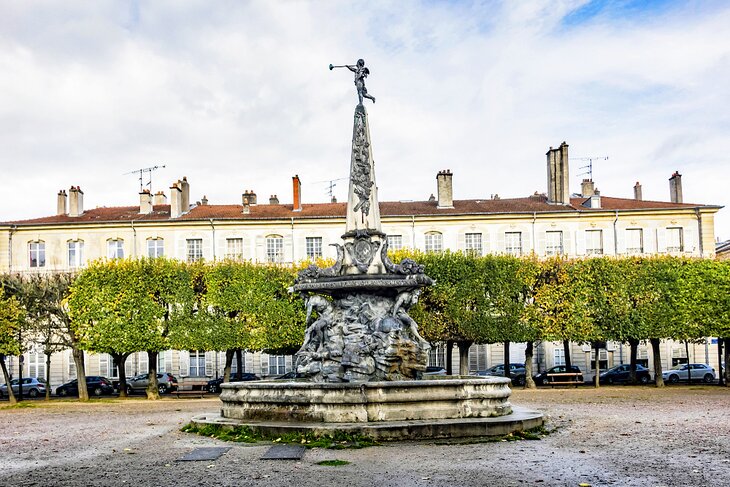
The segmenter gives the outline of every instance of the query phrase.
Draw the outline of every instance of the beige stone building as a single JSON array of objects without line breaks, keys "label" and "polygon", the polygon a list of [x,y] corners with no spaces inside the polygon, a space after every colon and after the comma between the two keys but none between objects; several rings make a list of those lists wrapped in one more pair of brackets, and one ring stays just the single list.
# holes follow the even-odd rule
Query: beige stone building
[{"label": "beige stone building", "polygon": [[[261,202],[254,190],[244,191],[240,204],[212,205],[204,197],[198,202],[191,201],[191,184],[184,178],[171,185],[169,194],[142,192],[135,206],[84,208],[82,189],[74,186],[57,194],[56,214],[28,220],[0,223],[0,272],[26,273],[67,271],[82,268],[90,261],[101,258],[164,256],[190,261],[228,258],[285,263],[322,256],[335,258],[334,248],[345,226],[345,203],[302,204],[300,177],[292,177],[292,203],[282,204],[275,195]],[[437,173],[437,196],[421,201],[379,203],[382,222],[391,249],[409,247],[431,252],[446,249],[543,257],[560,254],[569,256],[670,254],[712,258],[715,254],[714,216],[721,206],[683,203],[681,175],[674,172],[669,181],[670,201],[643,201],[639,182],[635,184],[633,200],[600,195],[591,180],[584,180],[579,194],[569,193],[567,144],[547,152],[547,193],[515,198],[454,199],[452,187],[453,174],[448,170]],[[161,354],[159,368],[192,381],[221,374],[224,354],[212,351],[167,351]],[[292,369],[292,357],[246,353],[244,370],[264,375],[279,375]],[[502,345],[479,345],[472,348],[469,369],[480,370],[502,361]],[[70,351],[56,353],[49,380],[55,386],[75,376]],[[544,369],[564,361],[562,345],[542,342],[536,349],[536,369]],[[116,376],[109,355],[88,355],[88,375]],[[628,349],[621,344],[611,344],[599,354],[602,366],[608,367],[628,360]],[[690,361],[716,363],[716,348],[709,343],[690,346]],[[42,354],[25,354],[25,375],[46,377]],[[686,359],[684,344],[666,343],[664,368]],[[127,362],[127,374],[145,373],[147,369],[146,354],[138,353]],[[573,363],[585,370],[591,352],[576,344],[572,352]],[[511,354],[515,362],[524,362],[524,346],[512,345]],[[434,365],[444,363],[443,348],[435,347],[430,358]],[[642,347],[640,357],[648,366],[652,356]],[[17,359],[10,359],[17,375]],[[458,354],[454,355],[454,367],[458,367]]]}]

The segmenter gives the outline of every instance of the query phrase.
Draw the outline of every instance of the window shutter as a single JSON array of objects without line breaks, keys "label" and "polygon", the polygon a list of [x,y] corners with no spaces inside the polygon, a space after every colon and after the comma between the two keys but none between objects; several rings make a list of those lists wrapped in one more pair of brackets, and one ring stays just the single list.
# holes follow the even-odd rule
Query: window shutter
[{"label": "window shutter", "polygon": [[575,242],[576,246],[575,253],[578,256],[582,256],[586,255],[586,232],[582,230],[575,231]]},{"label": "window shutter", "polygon": [[656,230],[657,250],[658,253],[662,253],[666,252],[666,230],[663,228],[659,228]]},{"label": "window shutter", "polygon": [[296,257],[296,260],[301,260],[302,256],[295,253],[293,246],[293,239],[291,234],[283,236],[283,262],[294,262]]},{"label": "window shutter", "polygon": [[536,240],[535,239],[536,245],[535,254],[539,256],[544,256],[546,252],[546,234],[543,230],[542,232],[538,232]]},{"label": "window shutter", "polygon": [[616,239],[617,237],[616,246],[616,250],[618,255],[622,255],[626,253],[625,239],[626,233],[626,229],[618,229],[616,233]]},{"label": "window shutter", "polygon": [[180,377],[185,377],[189,376],[189,360],[190,358],[189,351],[185,350],[183,351],[179,351],[179,361],[180,359],[179,368],[179,373]]},{"label": "window shutter", "polygon": [[488,246],[486,243],[489,234],[485,233],[483,236],[483,245],[485,253],[506,254],[505,231],[499,231],[496,236],[496,240],[494,248],[488,250]]},{"label": "window shutter", "polygon": [[[465,233],[461,232],[458,234],[457,243],[457,249],[455,250],[465,251],[466,249],[466,244]],[[444,251],[448,248],[445,244],[447,243],[445,241],[444,243]]]},{"label": "window shutter", "polygon": [[256,236],[255,239],[255,247],[252,251],[254,261],[262,262],[266,262],[266,257],[265,240],[264,236]]},{"label": "window shutter", "polygon": [[135,359],[135,354],[129,356],[125,362],[125,374],[128,378],[132,376],[133,374],[133,367]]},{"label": "window shutter", "polygon": [[[168,350],[163,352],[164,356],[165,372],[169,372],[172,373],[174,369],[173,370],[172,355],[172,350]],[[158,373],[160,372],[159,370]]]},{"label": "window shutter", "polygon": [[697,232],[695,232],[695,229],[691,227],[684,227],[682,233],[684,252],[699,253],[699,241],[697,237]]},{"label": "window shutter", "polygon": [[215,352],[205,352],[205,375],[211,378],[214,374],[214,366]]}]

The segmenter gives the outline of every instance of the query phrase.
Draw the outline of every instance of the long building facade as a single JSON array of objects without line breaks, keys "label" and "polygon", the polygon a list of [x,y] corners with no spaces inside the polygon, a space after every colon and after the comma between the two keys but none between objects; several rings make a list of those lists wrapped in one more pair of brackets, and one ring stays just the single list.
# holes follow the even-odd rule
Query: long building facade
[{"label": "long building facade", "polygon": [[[36,219],[0,223],[0,273],[62,272],[82,269],[91,259],[164,256],[187,261],[231,259],[286,263],[321,257],[335,257],[335,249],[330,244],[339,242],[345,225],[345,203],[302,204],[300,177],[292,177],[292,204],[281,204],[275,195],[261,203],[254,191],[244,191],[240,204],[210,205],[205,197],[194,204],[190,197],[190,183],[184,178],[172,184],[168,194],[140,192],[139,205],[85,209],[82,189],[73,186],[56,194],[56,214]],[[714,216],[721,206],[683,203],[681,175],[675,172],[669,180],[670,201],[644,201],[641,196],[641,186],[636,182],[633,199],[602,196],[591,180],[584,180],[579,194],[568,193],[568,145],[547,151],[547,193],[515,198],[453,199],[452,173],[448,169],[437,173],[437,195],[422,201],[380,202],[382,225],[391,249],[414,248],[425,251],[466,250],[478,253],[548,256],[646,255],[663,254],[715,258]],[[225,354],[215,351],[170,351],[161,353],[157,370],[171,372],[191,382],[221,375]],[[45,370],[44,355],[32,349],[24,357],[25,376],[49,378],[53,387],[76,376],[69,350],[54,354],[51,373]],[[684,345],[666,341],[664,368],[683,361],[716,363],[717,351],[709,338],[706,344],[693,344],[687,358]],[[292,356],[270,356],[258,352],[245,354],[244,370],[267,376],[275,376],[292,370]],[[503,361],[502,345],[474,345],[470,354],[469,370],[481,370]],[[564,362],[563,344],[540,343],[535,352],[536,371]],[[108,355],[88,354],[87,374],[115,377],[114,363]],[[609,344],[599,357],[602,369],[628,361],[628,349],[622,344]],[[137,353],[127,361],[127,375],[147,372],[146,353]],[[572,353],[572,362],[586,371],[592,351],[575,344]],[[444,348],[435,345],[430,358],[432,365],[443,365],[446,360]],[[513,361],[524,362],[524,346],[511,346]],[[651,354],[642,346],[639,360],[650,367]],[[17,377],[17,359],[9,359]],[[453,365],[458,368],[458,354],[454,353]]]}]

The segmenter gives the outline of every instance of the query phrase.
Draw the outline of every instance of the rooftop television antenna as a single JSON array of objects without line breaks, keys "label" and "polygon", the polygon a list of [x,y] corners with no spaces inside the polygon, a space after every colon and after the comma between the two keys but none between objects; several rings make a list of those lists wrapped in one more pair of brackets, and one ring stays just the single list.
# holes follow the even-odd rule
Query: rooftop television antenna
[{"label": "rooftop television antenna", "polygon": [[[125,173],[123,175],[135,174],[139,174],[140,192],[142,192],[145,186],[148,186],[151,192],[152,176],[152,172],[158,169],[167,167],[164,165],[159,166],[155,165],[150,167],[145,168],[141,168],[136,170]],[[144,184],[144,175],[147,174],[148,181]]]},{"label": "rooftop television antenna", "polygon": [[328,186],[326,191],[330,198],[330,201],[333,197],[334,193],[334,188],[336,185],[338,181],[346,180],[349,178],[336,178],[338,179],[324,180],[316,181],[313,183],[327,183],[327,187]]},{"label": "rooftop television antenna", "polygon": [[588,175],[588,179],[593,180],[593,165],[594,161],[605,161],[610,158],[607,156],[591,156],[587,157],[573,157],[570,159],[580,160],[578,161],[588,162],[588,164],[580,167],[579,169],[588,169],[585,171],[576,175],[581,176]]}]

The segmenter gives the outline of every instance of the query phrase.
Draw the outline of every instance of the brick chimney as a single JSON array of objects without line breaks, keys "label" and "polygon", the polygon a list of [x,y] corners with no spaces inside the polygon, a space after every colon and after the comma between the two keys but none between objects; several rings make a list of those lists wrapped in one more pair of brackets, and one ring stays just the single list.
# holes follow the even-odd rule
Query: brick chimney
[{"label": "brick chimney", "polygon": [[178,218],[182,213],[182,191],[177,182],[173,184],[170,188],[170,218]]},{"label": "brick chimney", "polygon": [[583,179],[581,185],[581,197],[587,198],[593,196],[595,190],[594,186],[594,182],[590,179]]},{"label": "brick chimney", "polygon": [[301,196],[301,182],[299,176],[295,175],[292,179],[293,187],[293,211],[302,211]]},{"label": "brick chimney", "polygon": [[634,186],[634,199],[639,201],[643,199],[642,194],[642,187],[638,180]]},{"label": "brick chimney", "polygon": [[148,214],[152,213],[153,209],[152,200],[152,196],[149,190],[145,189],[139,193],[140,199],[140,209],[139,214]]},{"label": "brick chimney", "polygon": [[69,193],[69,216],[74,217],[80,216],[83,212],[83,191],[78,187],[71,186]]},{"label": "brick chimney", "polygon": [[256,193],[252,190],[251,189],[248,193],[249,204],[252,206],[258,205],[257,204],[257,197]]},{"label": "brick chimney", "polygon": [[245,214],[250,214],[250,194],[248,190],[246,190],[244,194],[242,196],[242,213]]},{"label": "brick chimney", "polygon": [[669,180],[670,186],[670,201],[673,203],[683,203],[682,183],[681,178],[681,174],[676,170],[672,175]]},{"label": "brick chimney", "polygon": [[566,205],[570,203],[569,180],[569,169],[568,146],[565,141],[556,149],[550,148],[546,154],[547,158],[548,203]]},{"label": "brick chimney", "polygon": [[68,199],[67,194],[65,190],[60,190],[57,196],[57,215],[68,215]]},{"label": "brick chimney", "polygon": [[153,199],[153,203],[155,206],[158,205],[166,205],[167,203],[167,196],[162,191],[158,191],[154,196]]},{"label": "brick chimney", "polygon": [[453,192],[452,181],[453,175],[449,169],[448,169],[437,172],[437,208],[453,208]]},{"label": "brick chimney", "polygon": [[277,205],[279,204],[279,200],[277,196],[278,195],[271,195],[269,199],[269,204],[272,205]]},{"label": "brick chimney", "polygon": [[190,207],[190,186],[185,175],[178,185],[181,190],[181,202],[180,206],[181,210],[181,213],[185,213],[189,211]]}]

